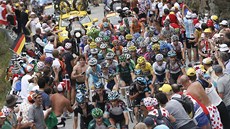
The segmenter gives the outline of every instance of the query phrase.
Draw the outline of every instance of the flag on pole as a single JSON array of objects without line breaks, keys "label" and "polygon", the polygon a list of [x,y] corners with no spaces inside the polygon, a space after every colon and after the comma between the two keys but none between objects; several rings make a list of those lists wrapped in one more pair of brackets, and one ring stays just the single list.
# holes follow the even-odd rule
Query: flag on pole
[{"label": "flag on pole", "polygon": [[19,55],[21,52],[25,44],[25,35],[23,34],[19,34],[15,41],[14,42],[11,47],[12,50]]}]

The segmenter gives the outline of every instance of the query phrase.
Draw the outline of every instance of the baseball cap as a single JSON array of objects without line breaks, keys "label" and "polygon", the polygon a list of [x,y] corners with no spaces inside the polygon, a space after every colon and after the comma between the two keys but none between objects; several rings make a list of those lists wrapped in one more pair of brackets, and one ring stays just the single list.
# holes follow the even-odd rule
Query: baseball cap
[{"label": "baseball cap", "polygon": [[228,25],[228,21],[226,20],[222,20],[221,23],[218,24],[226,26]]},{"label": "baseball cap", "polygon": [[192,17],[192,13],[191,12],[187,12],[186,17],[187,18],[191,18]]},{"label": "baseball cap", "polygon": [[154,122],[155,123],[153,119],[153,118],[147,116],[143,121],[147,126],[154,126]]},{"label": "baseball cap", "polygon": [[29,72],[27,73],[31,72],[34,68],[34,66],[30,64],[29,63],[26,67],[26,72]]},{"label": "baseball cap", "polygon": [[196,72],[194,68],[189,68],[186,73],[188,77],[189,76],[195,76],[196,74]]},{"label": "baseball cap", "polygon": [[211,33],[213,31],[209,28],[208,28],[204,30],[204,33]]},{"label": "baseball cap", "polygon": [[48,57],[46,58],[45,59],[45,63],[52,63],[53,62],[53,58],[52,57]]},{"label": "baseball cap", "polygon": [[60,92],[64,91],[66,87],[65,88],[65,83],[64,82],[60,82],[57,87],[57,90]]},{"label": "baseball cap", "polygon": [[66,43],[64,48],[67,50],[71,49],[72,45],[72,44],[68,42]]},{"label": "baseball cap", "polygon": [[222,52],[228,52],[229,50],[228,46],[226,45],[228,44],[220,44],[219,46],[219,50]]},{"label": "baseball cap", "polygon": [[204,58],[202,62],[204,64],[208,65],[212,63],[212,58],[208,57],[206,58]]},{"label": "baseball cap", "polygon": [[171,85],[167,84],[164,84],[160,89],[159,87],[159,91],[162,91],[164,93],[168,93],[173,90],[172,89]]},{"label": "baseball cap", "polygon": [[6,117],[4,113],[2,112],[0,112],[0,118],[5,118]]}]

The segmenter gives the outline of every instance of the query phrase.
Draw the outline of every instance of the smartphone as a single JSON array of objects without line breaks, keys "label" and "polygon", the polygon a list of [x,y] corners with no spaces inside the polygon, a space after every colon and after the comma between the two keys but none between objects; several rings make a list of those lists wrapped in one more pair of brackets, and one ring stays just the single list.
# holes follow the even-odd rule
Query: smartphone
[{"label": "smartphone", "polygon": [[86,72],[82,72],[81,75],[84,75],[85,73]]}]

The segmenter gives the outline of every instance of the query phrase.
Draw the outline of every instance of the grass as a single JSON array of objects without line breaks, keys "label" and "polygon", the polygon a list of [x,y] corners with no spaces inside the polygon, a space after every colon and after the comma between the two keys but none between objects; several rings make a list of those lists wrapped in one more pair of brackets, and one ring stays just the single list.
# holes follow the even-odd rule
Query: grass
[{"label": "grass", "polygon": [[6,74],[6,70],[9,64],[9,62],[12,56],[12,52],[9,49],[11,43],[9,42],[5,33],[0,31],[0,47],[1,45],[0,50],[0,107],[1,109],[5,102],[5,97],[8,92],[11,88],[10,82],[5,79]]}]

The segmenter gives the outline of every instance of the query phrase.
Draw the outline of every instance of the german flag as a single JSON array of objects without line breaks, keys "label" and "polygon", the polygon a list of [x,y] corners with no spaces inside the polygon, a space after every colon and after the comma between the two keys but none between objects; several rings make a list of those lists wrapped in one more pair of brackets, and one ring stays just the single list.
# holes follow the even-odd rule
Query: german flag
[{"label": "german flag", "polygon": [[11,47],[12,50],[19,55],[21,52],[25,44],[25,35],[23,34],[22,34],[18,35],[18,36],[14,42]]}]

